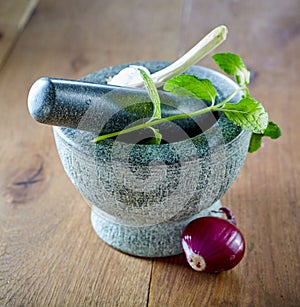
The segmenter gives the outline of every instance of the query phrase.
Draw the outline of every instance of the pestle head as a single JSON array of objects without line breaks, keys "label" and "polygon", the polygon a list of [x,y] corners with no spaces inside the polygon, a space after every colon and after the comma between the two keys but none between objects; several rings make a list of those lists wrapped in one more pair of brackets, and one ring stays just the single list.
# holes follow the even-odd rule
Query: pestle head
[{"label": "pestle head", "polygon": [[33,84],[29,92],[28,97],[28,107],[30,114],[36,121],[41,123],[45,123],[49,117],[53,106],[53,102],[55,99],[55,89],[50,79],[48,78],[40,78]]}]

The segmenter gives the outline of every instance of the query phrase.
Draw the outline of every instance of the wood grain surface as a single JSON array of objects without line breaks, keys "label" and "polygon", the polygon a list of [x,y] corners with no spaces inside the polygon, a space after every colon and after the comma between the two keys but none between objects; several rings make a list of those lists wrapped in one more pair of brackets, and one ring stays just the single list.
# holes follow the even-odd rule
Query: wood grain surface
[{"label": "wood grain surface", "polygon": [[[300,306],[299,226],[300,148],[299,140],[300,54],[300,4],[298,0],[209,1],[201,0],[154,0],[150,1],[134,0],[86,0],[41,0],[28,24],[6,56],[0,71],[0,306]],[[237,180],[223,198],[223,203],[233,210],[247,242],[247,250],[243,261],[233,270],[219,274],[199,274],[188,267],[183,256],[157,259],[142,259],[126,255],[109,247],[96,236],[90,224],[90,208],[75,189],[64,172],[56,151],[51,128],[35,123],[27,113],[27,95],[31,84],[41,76],[59,77],[76,79],[95,70],[116,64],[139,60],[174,60],[218,24],[226,24],[230,30],[227,41],[219,47],[218,51],[230,51],[240,54],[253,72],[252,95],[264,103],[272,119],[282,126],[283,136],[278,141],[265,140],[263,148],[256,153],[250,154]],[[216,68],[208,56],[198,64]],[[1,55],[4,48],[0,39]]]},{"label": "wood grain surface", "polygon": [[38,3],[40,0],[1,0],[0,3],[0,69],[18,36],[25,26]]}]

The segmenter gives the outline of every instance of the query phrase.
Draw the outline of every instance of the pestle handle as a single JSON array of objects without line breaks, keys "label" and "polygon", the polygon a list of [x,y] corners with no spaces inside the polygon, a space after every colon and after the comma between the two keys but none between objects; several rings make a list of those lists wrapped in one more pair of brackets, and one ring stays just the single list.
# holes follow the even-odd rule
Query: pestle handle
[{"label": "pestle handle", "polygon": [[[146,90],[141,89],[102,84],[91,83],[87,82],[52,78],[39,78],[32,86],[29,92],[28,99],[28,108],[31,115],[36,121],[45,124],[55,126],[60,126],[105,134],[122,130],[131,124],[147,120],[150,118],[153,112],[153,105]],[[189,113],[206,106],[205,104],[198,101],[183,98],[163,91],[159,91],[161,102],[162,117],[166,117],[181,113]],[[199,131],[199,126],[204,127],[206,115],[204,114],[192,119],[187,118],[176,121],[176,124],[180,126],[184,130],[188,129],[195,132]],[[168,129],[166,123],[165,128]]]}]

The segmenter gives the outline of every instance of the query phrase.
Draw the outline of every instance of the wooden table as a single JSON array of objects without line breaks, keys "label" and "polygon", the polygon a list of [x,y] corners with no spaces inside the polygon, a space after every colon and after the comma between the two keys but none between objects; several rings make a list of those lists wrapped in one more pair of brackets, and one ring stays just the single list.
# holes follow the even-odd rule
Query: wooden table
[{"label": "wooden table", "polygon": [[[0,50],[8,52],[2,58],[0,80],[0,306],[300,306],[299,202],[300,180],[299,144],[300,51],[300,4],[298,0],[209,1],[175,0],[108,0],[73,1],[41,0],[23,32],[14,31],[8,43],[6,29],[12,29],[11,19],[1,20]],[[66,176],[58,157],[50,127],[37,124],[30,117],[27,110],[27,94],[32,83],[41,76],[59,77],[76,79],[97,69],[116,64],[138,60],[174,60],[218,24],[226,24],[229,29],[228,40],[217,49],[223,52],[230,51],[240,54],[254,73],[251,91],[256,98],[264,102],[273,120],[280,124],[283,130],[283,137],[277,141],[265,140],[264,146],[259,152],[249,155],[239,177],[223,199],[223,204],[232,208],[247,242],[247,251],[243,260],[235,269],[217,275],[199,274],[187,266],[183,255],[160,259],[140,259],[118,252],[102,242],[93,231],[90,222],[90,209]],[[208,56],[200,64],[216,68]],[[12,1],[14,8],[18,11],[22,1]],[[18,13],[19,19],[25,14]]]}]

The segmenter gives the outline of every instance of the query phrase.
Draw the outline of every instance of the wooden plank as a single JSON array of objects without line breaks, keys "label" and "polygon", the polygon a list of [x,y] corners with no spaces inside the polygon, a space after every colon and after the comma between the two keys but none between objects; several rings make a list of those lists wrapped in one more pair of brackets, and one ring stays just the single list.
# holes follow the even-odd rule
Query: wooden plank
[{"label": "wooden plank", "polygon": [[3,0],[0,3],[0,67],[4,64],[5,59],[13,45],[16,39],[25,26],[33,11],[36,7],[39,1],[40,0],[11,0],[7,1]]},{"label": "wooden plank", "polygon": [[[97,69],[123,62],[129,62],[135,60],[155,60],[160,53],[162,59],[172,60],[177,57],[182,1],[175,3],[171,0],[164,2],[157,0],[145,2],[137,0],[123,1],[119,0],[101,1],[73,1],[45,0],[40,2],[35,14],[19,38],[0,74],[0,210],[0,306],[147,306],[149,284],[151,279],[152,260],[132,257],[121,253],[109,247],[98,238],[92,229],[90,222],[90,209],[66,176],[57,155],[51,128],[37,124],[30,117],[27,110],[26,101],[29,88],[34,81],[41,76],[78,78]],[[34,184],[29,183],[33,175],[39,180]],[[168,15],[171,26],[166,25],[164,16]]]},{"label": "wooden plank", "polygon": [[[251,89],[252,94],[258,99],[264,102],[272,118],[282,126],[284,136],[275,142],[266,139],[265,145],[259,152],[249,155],[238,179],[223,199],[223,205],[231,207],[235,213],[240,228],[243,232],[247,241],[247,251],[244,259],[234,270],[216,275],[200,274],[191,270],[184,265],[185,261],[183,256],[155,261],[150,291],[149,306],[299,306],[300,301],[299,288],[299,212],[299,178],[300,170],[299,155],[300,151],[298,121],[300,110],[298,101],[300,61],[298,57],[300,49],[300,29],[299,18],[300,6],[298,1],[282,1],[187,1],[189,16],[184,18],[188,21],[183,29],[183,37],[182,46],[191,46],[196,39],[197,33],[196,29],[207,30],[214,27],[216,20],[229,26],[229,34],[227,42],[220,47],[219,51],[231,51],[240,54],[255,74]],[[206,58],[201,64],[215,68],[211,59]]]},{"label": "wooden plank", "polygon": [[[0,306],[228,306],[299,306],[299,193],[300,179],[298,119],[300,115],[298,103],[299,91],[299,0],[276,1],[172,1],[111,0],[99,1],[43,0],[24,32],[20,36],[0,74],[0,301]],[[271,115],[283,128],[283,137],[275,142],[268,140],[259,152],[248,156],[246,163],[238,179],[223,199],[223,204],[232,208],[247,242],[247,253],[241,264],[231,271],[216,275],[200,274],[191,270],[185,262],[183,255],[162,259],[140,259],[123,254],[107,246],[93,232],[89,219],[89,208],[67,178],[57,156],[51,129],[33,122],[27,112],[26,99],[31,84],[40,76],[75,78],[106,66],[137,60],[171,60],[197,42],[200,37],[222,22],[230,27],[228,41],[219,47],[220,51],[238,52],[255,73],[251,91],[256,98],[264,102]],[[207,58],[200,63],[215,68],[211,60]],[[33,176],[39,180],[33,186],[29,179]]]}]

